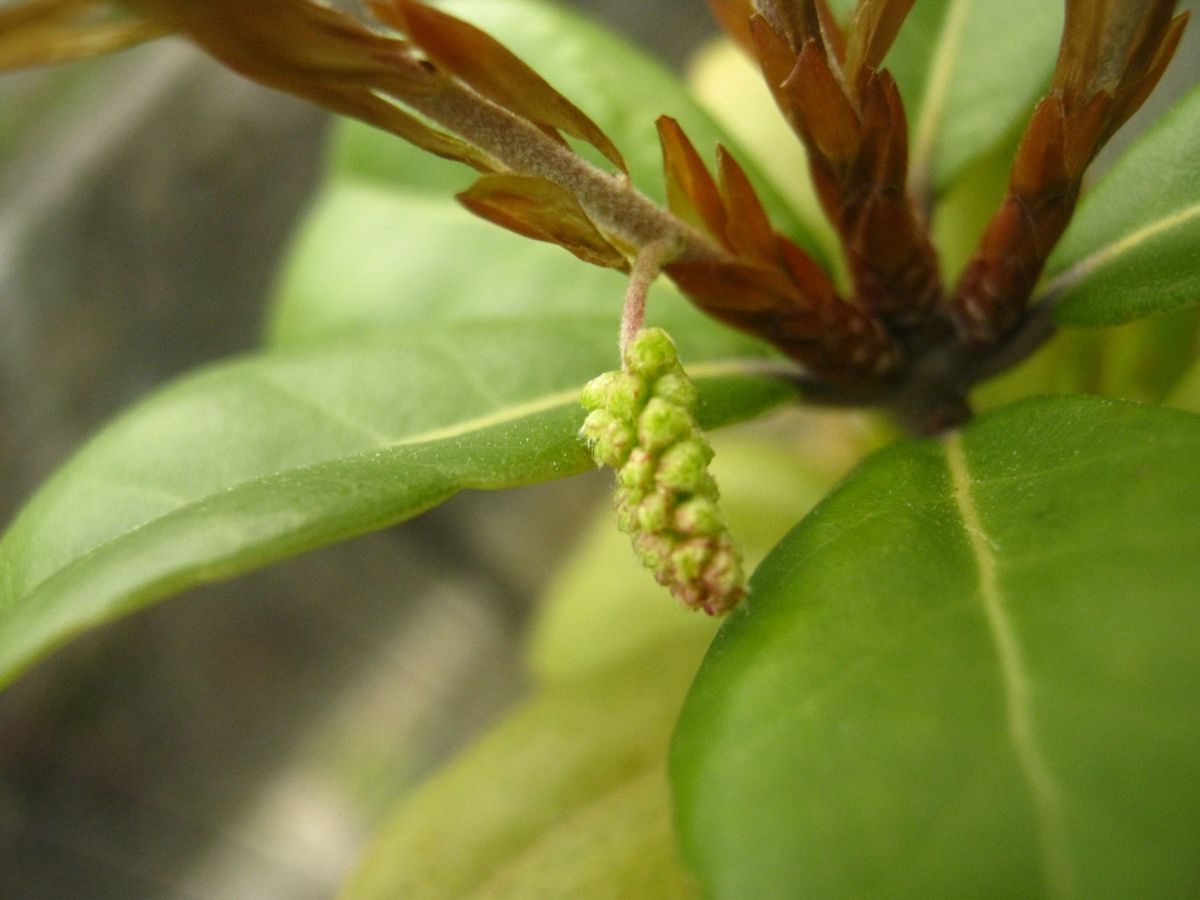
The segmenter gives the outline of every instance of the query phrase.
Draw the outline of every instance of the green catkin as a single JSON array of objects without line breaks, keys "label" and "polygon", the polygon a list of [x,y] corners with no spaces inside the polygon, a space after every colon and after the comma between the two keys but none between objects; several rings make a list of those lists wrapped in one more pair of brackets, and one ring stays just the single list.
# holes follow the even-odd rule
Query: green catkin
[{"label": "green catkin", "polygon": [[741,560],[717,506],[718,490],[707,467],[714,454],[695,421],[696,389],[680,365],[674,343],[662,328],[641,329],[624,350],[622,371],[604,373],[587,384],[580,398],[589,413],[580,432],[598,464],[615,468],[617,477],[615,504],[619,528],[630,535],[639,560],[686,605],[715,615],[728,612],[744,598],[746,589]]}]

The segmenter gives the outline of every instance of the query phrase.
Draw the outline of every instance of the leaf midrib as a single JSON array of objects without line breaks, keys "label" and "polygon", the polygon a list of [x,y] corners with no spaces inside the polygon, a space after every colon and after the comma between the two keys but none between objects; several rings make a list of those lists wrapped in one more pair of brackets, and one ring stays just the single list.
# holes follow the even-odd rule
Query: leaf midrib
[{"label": "leaf midrib", "polygon": [[998,546],[984,527],[972,491],[973,481],[960,433],[945,439],[943,446],[951,479],[952,496],[976,564],[978,594],[1000,669],[1004,692],[1006,720],[1011,744],[1034,805],[1047,889],[1050,896],[1060,898],[1073,896],[1073,877],[1068,853],[1061,790],[1038,742],[1030,699],[1030,687],[1014,623],[1008,615],[1007,604],[1000,585],[996,553]]},{"label": "leaf midrib", "polygon": [[1093,251],[1071,265],[1050,281],[1045,290],[1047,296],[1055,297],[1064,294],[1096,271],[1116,261],[1142,244],[1159,236],[1200,216],[1200,201],[1154,220]]}]

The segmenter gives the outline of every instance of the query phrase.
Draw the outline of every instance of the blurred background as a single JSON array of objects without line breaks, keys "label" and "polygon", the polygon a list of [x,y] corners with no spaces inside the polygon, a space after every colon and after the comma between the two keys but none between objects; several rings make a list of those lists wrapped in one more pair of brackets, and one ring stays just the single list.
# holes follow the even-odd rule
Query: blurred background
[{"label": "blurred background", "polygon": [[[389,805],[440,760],[498,717],[521,694],[520,641],[524,620],[555,556],[560,554],[604,490],[603,478],[585,477],[522,491],[462,496],[414,522],[223,584],[199,589],[75,641],[0,694],[0,898],[317,898],[331,895]],[[156,386],[198,364],[255,348],[279,259],[319,177],[330,123],[323,112],[232,76],[182,42],[167,39],[98,61],[0,77],[0,522],[8,523],[29,494],[103,422]],[[575,0],[677,65],[714,29],[700,0]]]}]

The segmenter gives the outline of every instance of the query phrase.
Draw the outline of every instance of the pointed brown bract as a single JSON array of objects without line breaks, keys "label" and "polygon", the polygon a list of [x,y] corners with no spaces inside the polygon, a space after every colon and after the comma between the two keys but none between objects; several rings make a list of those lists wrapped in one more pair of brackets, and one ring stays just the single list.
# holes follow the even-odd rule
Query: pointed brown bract
[{"label": "pointed brown bract", "polygon": [[724,243],[727,217],[724,203],[718,186],[689,139],[675,120],[667,116],[660,116],[656,123],[662,151],[668,206],[672,213],[695,227],[702,228]]},{"label": "pointed brown bract", "polygon": [[604,267],[626,269],[628,265],[624,255],[603,237],[568,190],[548,180],[535,177],[505,174],[485,176],[457,197],[464,206],[480,217],[527,237],[560,245],[588,263]]},{"label": "pointed brown bract", "polygon": [[478,28],[426,5],[405,0],[381,0],[370,4],[380,19],[402,31],[436,64],[497,104],[555,134],[560,130],[591,144],[623,172],[628,169],[614,144],[593,121],[504,46]]},{"label": "pointed brown bract", "polygon": [[721,189],[727,215],[726,232],[726,245],[740,258],[751,260],[767,266],[778,266],[781,261],[778,240],[765,209],[743,169],[723,146],[718,145],[717,155]]},{"label": "pointed brown bract", "polygon": [[[751,19],[751,29],[765,76],[783,113],[807,148],[810,171],[820,203],[840,235],[859,303],[879,315],[904,340],[913,339],[930,322],[942,295],[937,259],[924,221],[907,193],[907,124],[898,89],[888,73],[877,70],[912,5],[912,0],[862,0],[844,37],[815,0],[765,0],[759,5],[764,13]],[[837,49],[844,38],[844,52]]]},{"label": "pointed brown bract", "polygon": [[915,0],[863,0],[855,10],[853,23],[847,36],[844,69],[847,84],[857,84],[858,74],[865,69],[877,69],[894,41]]},{"label": "pointed brown bract", "polygon": [[888,381],[902,360],[897,344],[880,322],[838,296],[829,275],[799,247],[774,231],[764,208],[744,170],[724,147],[717,147],[719,183],[711,176],[689,139],[674,120],[663,116],[658,122],[671,210],[705,228],[737,261],[677,260],[666,263],[665,272],[705,312],[735,327],[763,337],[806,366],[812,374],[851,391]]},{"label": "pointed brown bract", "polygon": [[1154,0],[1137,4],[1113,0],[1068,0],[1064,32],[1050,93],[1037,106],[1018,148],[1007,193],[957,284],[951,303],[960,337],[971,346],[985,346],[1001,340],[1018,324],[1050,253],[1071,220],[1087,166],[1116,130],[1134,113],[1154,87],[1172,57],[1186,23],[1187,13],[1173,17],[1175,0]]},{"label": "pointed brown bract", "polygon": [[0,71],[44,64],[54,64],[83,59],[119,50],[160,36],[167,31],[163,26],[112,9],[112,5],[102,0],[36,0],[20,6],[0,10]]}]

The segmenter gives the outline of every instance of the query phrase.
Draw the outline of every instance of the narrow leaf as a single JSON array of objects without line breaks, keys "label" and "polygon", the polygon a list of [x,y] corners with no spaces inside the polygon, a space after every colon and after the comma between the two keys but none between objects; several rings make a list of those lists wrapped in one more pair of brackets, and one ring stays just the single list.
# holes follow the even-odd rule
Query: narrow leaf
[{"label": "narrow leaf", "polygon": [[[591,466],[575,433],[582,418],[577,391],[588,378],[612,365],[615,319],[603,316],[589,320],[488,321],[424,330],[408,328],[300,351],[224,364],[171,386],[122,417],[77,454],[26,507],[0,544],[0,684],[7,681],[32,661],[76,633],[194,584],[219,579],[410,517],[466,488],[495,489],[568,475]],[[730,337],[710,329],[679,335],[685,359],[708,397],[700,412],[710,425],[749,414],[789,395],[786,387],[759,377],[739,377],[748,357],[728,354]]]},{"label": "narrow leaf", "polygon": [[385,15],[391,10],[398,14],[391,18],[433,61],[500,105],[542,127],[561,130],[591,144],[622,171],[626,171],[626,165],[619,151],[606,134],[582,111],[554,88],[532,68],[490,35],[468,23],[422,3],[398,0],[372,4]]},{"label": "narrow leaf", "polygon": [[[529,238],[559,245],[586,262],[603,267],[622,269],[628,267],[625,257],[602,236],[570,191],[553,182],[541,178],[512,175],[491,175],[480,179],[468,190],[457,195],[457,199],[476,215]],[[476,276],[486,277],[486,273],[476,270]]]},{"label": "narrow leaf", "polygon": [[1070,226],[1047,264],[1050,279],[1045,293],[1061,298],[1056,317],[1065,324],[1091,326],[1116,324],[1200,301],[1200,267],[1196,263],[1195,247],[1200,246],[1200,169],[1196,165],[1195,149],[1200,145],[1200,88],[1194,88],[1120,158],[1095,188],[1083,198]]},{"label": "narrow leaf", "polygon": [[712,646],[684,708],[672,750],[672,775],[686,855],[712,897],[871,896],[1172,897],[1200,890],[1199,661],[1195,652],[1200,608],[1200,416],[1081,396],[1039,399],[999,410],[946,440],[899,444],[872,457],[793,531],[756,571],[750,601],[729,619]]}]

